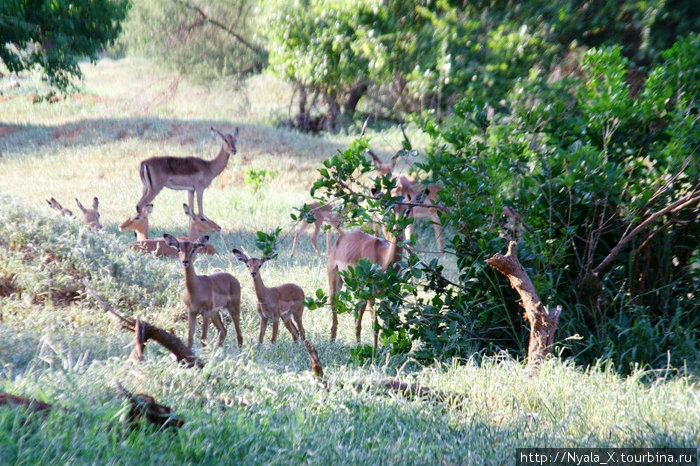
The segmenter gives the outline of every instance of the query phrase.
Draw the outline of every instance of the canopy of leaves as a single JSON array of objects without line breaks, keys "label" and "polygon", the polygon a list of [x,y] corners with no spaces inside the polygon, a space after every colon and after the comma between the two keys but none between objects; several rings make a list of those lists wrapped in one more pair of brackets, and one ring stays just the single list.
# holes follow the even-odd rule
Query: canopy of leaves
[{"label": "canopy of leaves", "polygon": [[113,42],[119,34],[121,21],[125,18],[129,5],[129,0],[3,0],[0,4],[0,61],[11,72],[18,72],[39,67],[46,75],[52,85],[64,90],[69,86],[73,77],[80,77],[79,60],[85,57],[95,60],[99,51],[106,45]]}]

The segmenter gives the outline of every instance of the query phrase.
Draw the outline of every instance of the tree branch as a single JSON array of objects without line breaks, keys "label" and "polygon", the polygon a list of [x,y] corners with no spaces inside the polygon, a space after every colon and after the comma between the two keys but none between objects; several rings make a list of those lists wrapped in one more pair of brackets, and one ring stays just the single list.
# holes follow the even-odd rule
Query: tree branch
[{"label": "tree branch", "polygon": [[219,21],[210,17],[200,8],[184,0],[175,0],[175,2],[180,4],[196,13],[205,21],[218,28],[223,30],[243,45],[261,57],[265,57],[268,53],[263,48],[251,43],[239,34]]},{"label": "tree branch", "polygon": [[610,264],[617,256],[621,251],[624,246],[656,219],[670,212],[675,212],[696,203],[700,202],[700,191],[696,190],[673,202],[662,209],[652,214],[631,231],[623,236],[601,263],[592,270],[592,275],[598,276],[600,271]]}]

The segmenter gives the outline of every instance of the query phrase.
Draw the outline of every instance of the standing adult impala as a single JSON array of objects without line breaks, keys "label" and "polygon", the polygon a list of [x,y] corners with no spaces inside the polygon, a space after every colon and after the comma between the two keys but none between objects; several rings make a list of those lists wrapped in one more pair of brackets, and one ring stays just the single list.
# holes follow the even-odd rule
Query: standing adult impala
[{"label": "standing adult impala", "polygon": [[[333,212],[333,206],[329,204],[322,205],[318,202],[314,202],[308,205],[314,220],[314,231],[311,238],[312,244],[317,254],[320,255],[317,240],[320,230],[324,223],[329,225],[341,234],[344,232],[338,227],[342,221],[342,215]],[[294,238],[290,256],[294,255],[300,235],[302,234],[309,225],[305,220],[302,220],[301,225]],[[326,253],[328,256],[330,248],[331,232],[329,228],[326,232]]]},{"label": "standing adult impala", "polygon": [[205,345],[210,320],[213,322],[219,333],[217,346],[221,346],[227,333],[218,311],[219,307],[228,309],[234,324],[239,348],[243,341],[240,326],[240,285],[237,279],[228,273],[221,272],[209,275],[199,275],[195,272],[193,264],[196,255],[206,244],[209,236],[203,236],[194,242],[188,241],[179,241],[169,234],[165,234],[164,238],[167,244],[177,250],[179,258],[184,268],[185,289],[184,302],[188,310],[189,327],[188,332],[188,348],[192,348],[197,315],[201,313],[203,317],[201,343]]},{"label": "standing adult impala", "polygon": [[[356,265],[361,259],[366,258],[372,263],[379,264],[383,272],[392,264],[400,260],[403,248],[404,234],[402,228],[394,227],[390,235],[390,239],[384,239],[359,231],[347,233],[340,235],[330,253],[327,265],[330,304],[332,313],[331,340],[335,340],[337,333],[338,320],[335,302],[335,296],[342,287],[343,282],[339,272],[347,272],[350,266]],[[361,323],[364,311],[369,303],[371,308],[372,302],[367,302],[359,311],[355,322],[357,343],[361,340]],[[412,208],[408,206],[402,210],[403,218],[410,217]],[[374,347],[377,348],[378,340],[378,331],[375,327],[374,334]],[[421,193],[417,199],[417,203],[422,203],[427,193]],[[374,323],[377,319],[376,312],[372,309]]]},{"label": "standing adult impala", "polygon": [[203,216],[202,198],[204,189],[209,186],[213,179],[223,171],[228,162],[230,155],[236,154],[236,143],[238,132],[237,127],[233,134],[224,134],[212,127],[211,131],[220,136],[223,141],[221,148],[217,156],[212,160],[206,160],[196,157],[181,157],[165,156],[148,158],[140,163],[139,174],[143,187],[143,195],[136,205],[138,210],[149,204],[164,187],[176,190],[188,190],[188,205],[194,207],[194,194],[197,193],[198,215]]}]

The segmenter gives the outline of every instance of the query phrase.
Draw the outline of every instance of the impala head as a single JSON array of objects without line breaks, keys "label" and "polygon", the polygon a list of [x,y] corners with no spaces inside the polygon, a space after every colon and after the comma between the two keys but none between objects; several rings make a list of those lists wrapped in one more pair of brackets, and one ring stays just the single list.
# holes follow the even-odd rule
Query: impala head
[{"label": "impala head", "polygon": [[233,134],[224,134],[211,126],[211,131],[215,134],[219,135],[222,138],[224,147],[228,154],[233,155],[237,154],[236,143],[239,129],[236,127]]},{"label": "impala head", "polygon": [[210,219],[203,215],[198,215],[191,209],[187,203],[183,203],[183,207],[185,214],[189,217],[190,225],[190,237],[194,237],[207,232],[220,232],[221,228],[219,225]]},{"label": "impala head", "polygon": [[258,274],[260,267],[267,261],[271,259],[271,257],[267,256],[261,259],[259,258],[248,258],[244,253],[237,249],[233,249],[232,251],[236,258],[240,261],[246,264],[249,270],[251,277],[256,278]]},{"label": "impala head", "polygon": [[202,236],[195,241],[179,241],[173,236],[166,233],[163,236],[166,244],[174,248],[178,251],[178,256],[183,266],[187,268],[192,264],[198,251],[204,248],[209,240],[208,236]]},{"label": "impala head", "polygon": [[148,216],[153,212],[153,204],[149,204],[141,208],[137,206],[135,214],[131,216],[121,224],[119,226],[119,231],[139,231],[147,234],[148,230]]},{"label": "impala head", "polygon": [[372,150],[368,150],[371,157],[379,175],[383,177],[387,174],[393,172],[400,154],[397,152],[391,159],[389,163],[383,163],[379,158]]},{"label": "impala head", "polygon": [[99,221],[100,215],[98,211],[99,202],[97,197],[94,197],[93,200],[92,209],[86,209],[80,202],[77,198],[75,200],[78,207],[81,211],[83,215],[85,223],[92,228],[101,229],[102,227]]},{"label": "impala head", "polygon": [[46,201],[51,208],[56,210],[60,212],[62,215],[67,216],[73,216],[72,212],[68,209],[62,207],[61,205],[55,198],[51,197],[50,199]]}]

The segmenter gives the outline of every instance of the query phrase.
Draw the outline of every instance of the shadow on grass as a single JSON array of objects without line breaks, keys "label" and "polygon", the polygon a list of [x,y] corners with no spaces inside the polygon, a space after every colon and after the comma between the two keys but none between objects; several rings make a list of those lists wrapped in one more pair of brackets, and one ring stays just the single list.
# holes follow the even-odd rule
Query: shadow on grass
[{"label": "shadow on grass", "polygon": [[[150,117],[128,117],[126,118],[105,118],[85,119],[57,125],[15,124],[3,124],[0,120],[0,154],[4,157],[12,157],[32,152],[36,155],[46,155],[44,149],[62,147],[87,147],[96,145],[116,143],[128,139],[135,139],[162,143],[167,141],[174,144],[192,146],[220,143],[218,136],[211,135],[210,128],[214,127],[223,132],[232,132],[235,127],[241,127],[239,154],[246,146],[255,148],[267,141],[285,141],[285,139],[304,138],[311,142],[327,144],[329,149],[318,157],[323,158],[343,147],[315,136],[307,135],[291,130],[228,120],[191,120]],[[305,158],[314,156],[312,151],[303,153]],[[285,144],[285,149],[293,149],[292,144]],[[216,150],[212,149],[210,156],[216,155]]]}]

